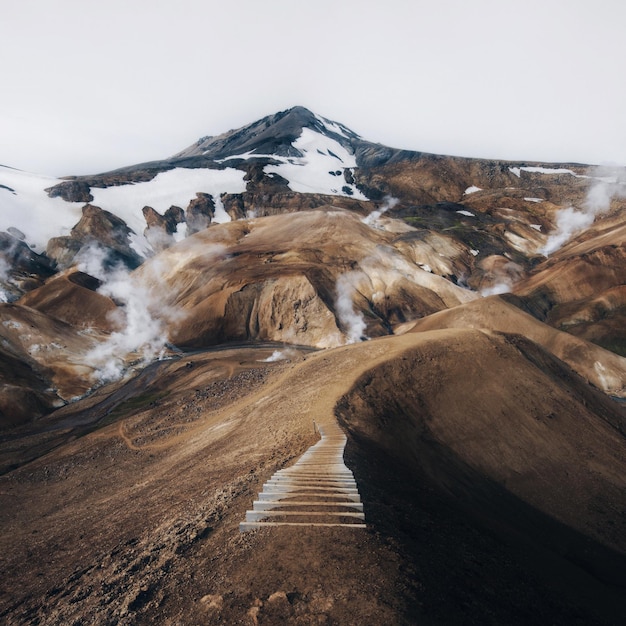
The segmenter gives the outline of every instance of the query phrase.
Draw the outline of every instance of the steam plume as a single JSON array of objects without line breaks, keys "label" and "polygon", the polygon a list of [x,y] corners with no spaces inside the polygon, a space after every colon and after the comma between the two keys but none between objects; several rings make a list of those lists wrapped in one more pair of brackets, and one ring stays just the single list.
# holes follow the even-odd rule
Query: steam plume
[{"label": "steam plume", "polygon": [[358,281],[365,277],[364,273],[359,271],[355,272],[353,271],[340,275],[336,284],[336,292],[335,309],[338,320],[343,327],[346,337],[346,343],[354,343],[362,340],[365,335],[366,325],[363,315],[359,312],[355,312],[353,305],[353,297],[357,290]]},{"label": "steam plume", "polygon": [[609,211],[612,198],[618,197],[622,198],[626,197],[626,170],[622,168],[611,168],[604,166],[595,169],[592,175],[593,181],[588,191],[583,207],[579,209],[572,207],[568,207],[559,211],[556,217],[556,230],[551,234],[546,243],[538,252],[547,256],[559,249],[575,235],[590,227],[597,217]]},{"label": "steam plume", "polygon": [[379,219],[382,215],[384,213],[395,206],[399,203],[398,199],[391,196],[385,196],[383,205],[378,209],[371,212],[361,221],[369,226],[374,226]]},{"label": "steam plume", "polygon": [[81,251],[78,265],[79,269],[99,279],[102,283],[99,292],[110,297],[120,305],[113,320],[118,329],[112,333],[106,341],[89,351],[85,356],[87,362],[96,369],[95,375],[99,383],[109,382],[121,378],[125,371],[129,357],[145,364],[163,355],[168,338],[166,322],[175,316],[175,312],[167,307],[162,307],[155,293],[142,281],[119,265],[107,270],[107,252],[98,246],[92,246]]},{"label": "steam plume", "polygon": [[[0,256],[0,283],[4,283],[8,282],[9,276],[10,265],[3,256]],[[0,284],[0,303],[5,303],[9,301],[9,295],[3,288]]]},{"label": "steam plume", "polygon": [[270,357],[261,360],[261,362],[276,362],[282,360],[289,360],[297,356],[297,352],[293,349],[288,348],[281,350],[275,350]]}]

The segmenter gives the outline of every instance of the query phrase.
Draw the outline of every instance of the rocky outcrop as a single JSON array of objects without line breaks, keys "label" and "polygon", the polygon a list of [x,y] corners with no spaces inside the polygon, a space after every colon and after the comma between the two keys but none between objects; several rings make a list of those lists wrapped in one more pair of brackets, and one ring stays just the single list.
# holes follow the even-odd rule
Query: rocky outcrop
[{"label": "rocky outcrop", "polygon": [[4,295],[4,299],[11,301],[18,299],[21,295],[39,286],[54,273],[54,268],[48,257],[35,253],[26,243],[15,236],[17,234],[16,229],[8,229],[15,234],[9,234],[9,232],[0,232],[0,289]]},{"label": "rocky outcrop", "polygon": [[187,235],[191,235],[208,227],[215,215],[215,202],[210,194],[198,192],[195,199],[191,200],[185,212],[185,220],[187,224]]},{"label": "rocky outcrop", "polygon": [[93,197],[91,193],[90,184],[83,180],[68,180],[45,190],[51,198],[60,197],[69,202],[79,202],[88,203],[93,201]]},{"label": "rocky outcrop", "polygon": [[361,214],[365,214],[372,210],[371,203],[340,196],[332,196],[321,194],[306,194],[290,191],[273,191],[264,189],[260,191],[251,192],[247,191],[241,194],[225,194],[221,198],[225,209],[233,219],[240,219],[246,217],[261,217],[299,211],[303,211],[330,206],[340,209],[351,210]]},{"label": "rocky outcrop", "polygon": [[93,205],[87,204],[82,209],[82,218],[74,227],[69,236],[53,238],[49,241],[47,249],[47,256],[55,261],[60,270],[73,264],[78,253],[82,250],[92,245],[98,246],[104,250],[106,254],[104,264],[111,267],[119,263],[132,269],[140,265],[142,259],[131,246],[130,239],[131,230],[125,222],[111,213]]},{"label": "rocky outcrop", "polygon": [[157,253],[175,243],[174,234],[177,230],[178,224],[184,223],[186,220],[185,214],[182,208],[176,206],[172,206],[162,215],[150,206],[145,206],[142,211],[147,224],[144,235],[154,251]]}]

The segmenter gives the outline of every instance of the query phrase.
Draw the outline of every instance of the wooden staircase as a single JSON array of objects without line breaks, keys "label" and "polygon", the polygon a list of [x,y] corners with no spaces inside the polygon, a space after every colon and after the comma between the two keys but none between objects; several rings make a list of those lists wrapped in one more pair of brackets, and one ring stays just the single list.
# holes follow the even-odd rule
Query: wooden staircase
[{"label": "wooden staircase", "polygon": [[266,482],[257,500],[253,502],[253,509],[246,512],[246,520],[239,525],[242,532],[269,526],[337,526],[355,528],[366,528],[363,507],[353,474],[344,464],[343,457],[347,437],[335,423],[319,428],[321,439],[300,458],[295,465],[278,471]]}]

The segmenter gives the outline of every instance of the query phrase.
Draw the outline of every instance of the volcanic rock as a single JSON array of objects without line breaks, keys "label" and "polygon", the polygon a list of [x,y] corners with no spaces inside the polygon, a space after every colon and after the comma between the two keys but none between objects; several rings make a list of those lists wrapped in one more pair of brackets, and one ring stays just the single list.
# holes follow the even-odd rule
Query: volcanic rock
[{"label": "volcanic rock", "polygon": [[185,216],[184,212],[180,207],[172,206],[162,215],[149,206],[145,206],[142,210],[147,226],[144,231],[144,235],[154,251],[159,252],[173,244],[175,241],[173,235],[177,230],[178,224],[185,222]]},{"label": "volcanic rock", "polygon": [[[369,227],[352,213],[332,207],[214,226],[166,250],[156,260],[160,270],[152,271],[152,259],[137,271],[163,295],[163,302],[185,314],[171,326],[171,340],[177,344],[197,347],[234,339],[258,339],[291,342],[320,347],[343,344],[351,323],[362,324],[362,334],[372,337],[390,333],[394,325],[473,299],[476,295],[420,267],[409,255],[407,240],[395,248],[396,234]],[[342,294],[352,302],[353,317],[338,304]],[[344,275],[345,284],[340,291],[337,282]]]},{"label": "volcanic rock", "polygon": [[0,232],[0,285],[7,296],[12,300],[16,300],[24,293],[42,284],[44,280],[54,273],[54,268],[47,257],[36,253],[24,242],[9,233]]},{"label": "volcanic rock", "polygon": [[110,266],[120,263],[131,269],[137,267],[141,262],[141,258],[131,246],[129,237],[132,232],[128,227],[125,222],[111,213],[93,205],[87,204],[82,209],[82,218],[73,228],[69,236],[50,239],[47,250],[47,255],[55,261],[60,269],[68,268],[74,261],[78,253],[83,249],[93,245],[100,246],[105,253],[105,263]]},{"label": "volcanic rock", "polygon": [[213,197],[209,194],[198,192],[195,199],[191,200],[185,212],[185,220],[187,224],[187,235],[191,235],[208,227],[215,216],[215,203]]},{"label": "volcanic rock", "polygon": [[78,202],[89,203],[93,201],[93,197],[90,191],[90,187],[89,183],[83,180],[68,180],[54,186],[45,190],[51,198],[60,197],[69,202]]},{"label": "volcanic rock", "polygon": [[626,229],[618,217],[610,217],[598,222],[586,232],[536,267],[535,271],[515,288],[515,294],[519,297],[518,304],[537,317],[551,325],[576,335],[593,341],[619,354],[626,355],[625,333],[626,319],[624,312],[626,303],[623,286],[626,282]]}]

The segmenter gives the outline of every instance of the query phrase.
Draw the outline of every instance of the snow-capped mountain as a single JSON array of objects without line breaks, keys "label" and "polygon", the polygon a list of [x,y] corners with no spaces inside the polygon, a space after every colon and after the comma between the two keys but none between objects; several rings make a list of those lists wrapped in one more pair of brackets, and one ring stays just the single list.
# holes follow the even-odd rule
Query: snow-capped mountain
[{"label": "snow-capped mountain", "polygon": [[[388,194],[407,204],[429,204],[444,201],[465,203],[471,190],[521,189],[524,193],[508,195],[524,198],[526,202],[559,199],[532,190],[538,187],[564,187],[564,178],[570,195],[577,188],[573,179],[588,170],[583,166],[555,167],[545,164],[504,163],[446,157],[396,150],[367,142],[342,124],[318,116],[302,107],[295,107],[216,137],[205,137],[168,159],[125,167],[98,175],[54,179],[0,166],[0,229],[13,231],[36,252],[44,252],[51,238],[69,236],[82,215],[82,207],[88,203],[118,217],[131,229],[130,246],[140,256],[150,255],[152,246],[144,231],[159,221],[154,212],[162,216],[173,206],[186,213],[166,233],[176,240],[207,225],[285,209],[311,208],[335,201],[355,209],[369,211],[360,202],[380,202]],[[143,207],[150,207],[151,221]]]},{"label": "snow-capped mountain", "polygon": [[0,165],[0,200],[2,208],[1,229],[12,227],[23,233],[25,241],[36,251],[44,251],[50,238],[68,235],[81,216],[81,207],[88,202],[118,216],[132,229],[132,246],[140,255],[149,252],[150,246],[142,234],[147,225],[142,210],[147,205],[162,214],[172,206],[186,208],[200,194],[208,194],[214,206],[207,222],[222,223],[231,219],[221,200],[222,196],[241,194],[246,191],[252,168],[270,181],[275,180],[293,192],[368,199],[356,188],[351,174],[356,166],[355,150],[352,142],[359,137],[341,125],[314,115],[300,106],[280,114],[270,116],[242,129],[231,131],[215,138],[205,138],[170,159],[128,167],[98,176],[72,178],[68,180],[43,177]]},{"label": "snow-capped mountain", "polygon": [[[118,373],[138,354],[157,356],[169,337],[182,346],[200,347],[221,341],[264,338],[323,347],[393,332],[398,325],[486,295],[514,292],[521,306],[542,320],[621,353],[625,341],[620,310],[626,297],[618,287],[623,277],[621,216],[625,172],[602,173],[583,165],[478,160],[397,150],[368,142],[344,126],[297,106],[216,137],[205,137],[168,159],[128,166],[98,175],[52,179],[0,166],[0,300],[19,304],[5,311],[5,328],[23,327],[21,303],[80,329],[107,334],[114,330],[115,341],[103,344],[93,334],[75,337],[89,358],[89,368],[112,367]],[[19,332],[6,336],[7,345],[52,369],[75,357],[54,346],[44,360],[36,336],[27,342]],[[604,359],[601,369],[581,371],[603,389],[620,394],[622,387],[612,356]],[[128,326],[111,325],[103,318],[119,308]],[[122,266],[127,271],[142,266],[131,282],[110,273]],[[568,256],[567,249],[585,229],[580,255]],[[89,386],[91,373],[76,387],[73,380],[63,398]],[[585,279],[564,279],[559,264]],[[595,297],[603,297],[609,312],[600,314]],[[82,312],[73,305],[81,300],[91,303]],[[301,302],[295,318],[290,301]],[[255,218],[280,218],[257,224]],[[284,214],[306,212],[300,219]],[[593,255],[602,256],[602,264],[592,261]],[[603,285],[599,294],[588,285]],[[67,368],[55,375],[62,382]]]},{"label": "snow-capped mountain", "polygon": [[[362,623],[457,623],[469,617],[507,624],[528,622],[529,608],[546,623],[614,624],[623,622],[626,539],[623,522],[626,467],[626,173],[573,164],[490,161],[402,151],[368,142],[338,123],[297,106],[216,137],[206,137],[170,158],[91,176],[51,179],[0,166],[0,561],[0,620],[7,623]],[[345,458],[360,482],[358,498],[373,532],[344,529],[344,498],[305,492],[269,512],[272,526],[306,524],[298,528],[270,528],[244,541],[235,539],[245,509],[279,468],[287,469],[329,425],[335,433],[338,421],[349,440]],[[313,530],[308,516],[290,506],[322,506],[314,512]],[[322,564],[304,583],[302,573],[315,559]],[[272,503],[259,498],[256,516]],[[279,566],[265,568],[268,553]]]}]

